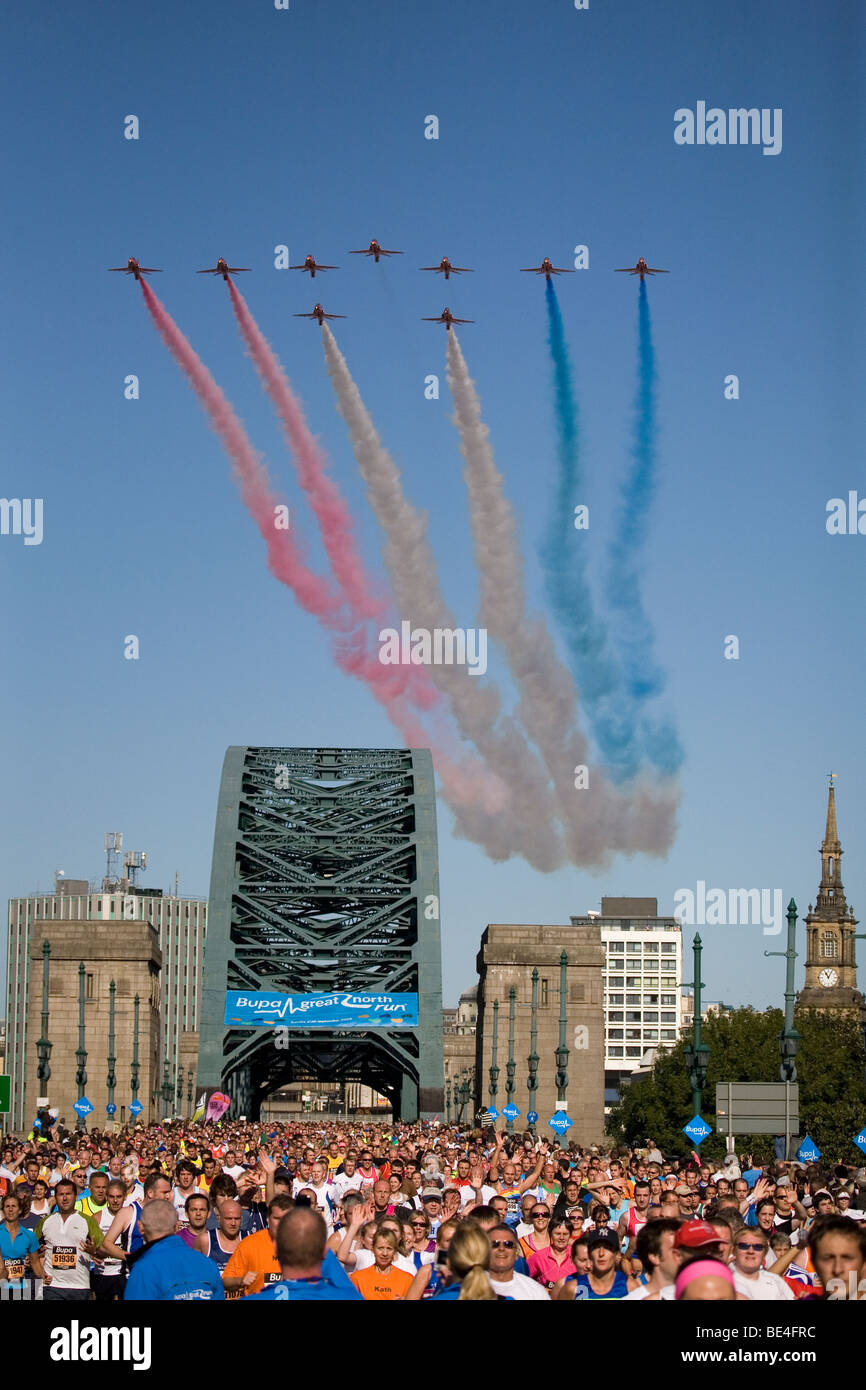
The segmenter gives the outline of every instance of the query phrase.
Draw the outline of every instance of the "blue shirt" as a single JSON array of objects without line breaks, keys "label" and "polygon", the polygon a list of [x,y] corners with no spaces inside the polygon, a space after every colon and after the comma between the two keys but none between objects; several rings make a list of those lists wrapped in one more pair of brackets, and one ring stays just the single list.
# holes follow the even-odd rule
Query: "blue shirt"
[{"label": "blue shirt", "polygon": [[754,1168],[749,1170],[742,1172],[742,1177],[748,1184],[750,1189],[753,1188],[758,1180],[763,1174],[761,1169]]},{"label": "blue shirt", "polygon": [[257,1295],[248,1295],[245,1301],[365,1301],[360,1292],[351,1284],[349,1289],[332,1283],[327,1279],[319,1277],[301,1280],[282,1280],[270,1285]]},{"label": "blue shirt", "polygon": [[[0,1225],[0,1259],[7,1262],[15,1261],[25,1263],[25,1274],[30,1269],[28,1257],[31,1253],[38,1253],[39,1243],[32,1231],[22,1226],[14,1240],[10,1236],[5,1222]],[[24,1283],[22,1279],[9,1282],[5,1287],[15,1289],[21,1289]]]},{"label": "blue shirt", "polygon": [[[588,1275],[579,1275],[573,1281],[575,1285],[575,1301],[590,1300],[604,1300],[623,1299],[628,1292],[628,1283],[627,1276],[619,1269],[615,1275],[611,1289],[605,1294],[598,1294],[591,1288]],[[573,1282],[570,1278],[568,1282]]]},{"label": "blue shirt", "polygon": [[179,1236],[173,1234],[153,1243],[131,1265],[123,1301],[178,1301],[223,1300],[225,1295],[220,1275],[213,1261],[196,1251],[191,1250]]}]

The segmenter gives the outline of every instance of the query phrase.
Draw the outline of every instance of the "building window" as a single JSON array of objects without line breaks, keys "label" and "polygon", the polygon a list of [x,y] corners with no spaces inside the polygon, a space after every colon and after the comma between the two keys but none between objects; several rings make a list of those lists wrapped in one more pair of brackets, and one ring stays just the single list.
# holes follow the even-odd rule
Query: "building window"
[{"label": "building window", "polygon": [[548,979],[542,978],[540,982],[540,1007],[548,1007],[549,1003],[549,998]]},{"label": "building window", "polygon": [[674,1040],[676,1037],[676,1031],[673,1029],[661,1029],[661,1040]]},{"label": "building window", "polygon": [[645,953],[659,954],[659,942],[647,942],[645,945]]},{"label": "building window", "polygon": [[638,1046],[628,1046],[626,1049],[626,1057],[635,1058],[640,1058],[642,1054],[642,1049]]},{"label": "building window", "polygon": [[626,1003],[630,1005],[640,1005],[642,1001],[642,998],[640,994],[628,994],[626,997]]},{"label": "building window", "polygon": [[608,983],[612,988],[622,988],[624,981],[622,975],[610,976]]},{"label": "building window", "polygon": [[676,943],[663,942],[661,945],[661,950],[662,954],[674,954],[676,951]]},{"label": "building window", "polygon": [[609,1055],[612,1057],[617,1057],[621,1058],[623,1055],[623,1046],[612,1046],[609,1050]]},{"label": "building window", "polygon": [[644,1023],[659,1023],[659,1014],[654,1011],[644,1011]]},{"label": "building window", "polygon": [[608,1038],[622,1040],[623,1038],[623,1029],[620,1028],[616,1029],[608,1029]]},{"label": "building window", "polygon": [[610,994],[608,997],[608,1002],[611,1006],[622,1005],[624,1001],[624,996],[621,994]]},{"label": "building window", "polygon": [[608,1012],[608,1022],[623,1022],[623,1012],[620,1010]]},{"label": "building window", "polygon": [[626,988],[640,988],[642,982],[640,976],[626,976]]},{"label": "building window", "polygon": [[85,996],[86,1000],[93,1000],[94,996],[94,976],[91,972],[85,975]]},{"label": "building window", "polygon": [[836,958],[838,955],[838,941],[834,931],[824,931],[821,937],[821,956],[824,958]]},{"label": "building window", "polygon": [[661,1006],[676,1006],[677,1000],[675,994],[661,994]]},{"label": "building window", "polygon": [[644,1031],[644,1037],[646,1041],[658,1041],[658,1030],[654,1029],[649,1029]]},{"label": "building window", "polygon": [[632,1028],[626,1030],[626,1038],[630,1040],[635,1040],[640,1041],[641,1037],[641,1032],[640,1028]]},{"label": "building window", "polygon": [[649,993],[643,995],[643,1003],[645,1007],[649,1005],[650,1006],[657,1007],[659,1002],[659,998],[658,994],[653,993]]},{"label": "building window", "polygon": [[676,1014],[671,1012],[662,1012],[661,1017],[661,1023],[676,1023]]},{"label": "building window", "polygon": [[641,1014],[640,1010],[634,1011],[628,1010],[630,1011],[626,1011],[626,1022],[634,1022],[639,1023],[641,1020]]},{"label": "building window", "polygon": [[616,953],[620,953],[624,952],[624,942],[611,942],[607,944],[609,952]]}]

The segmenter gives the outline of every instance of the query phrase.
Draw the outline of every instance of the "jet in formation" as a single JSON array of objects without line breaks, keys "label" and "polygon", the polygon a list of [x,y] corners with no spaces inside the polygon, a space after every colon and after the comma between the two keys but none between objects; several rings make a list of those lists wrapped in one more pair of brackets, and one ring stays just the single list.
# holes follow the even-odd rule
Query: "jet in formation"
[{"label": "jet in formation", "polygon": [[215,267],[197,271],[196,273],[207,273],[217,275],[221,275],[227,283],[230,274],[251,270],[247,267],[230,267],[223,258],[219,258]]},{"label": "jet in formation", "polygon": [[428,321],[446,325],[446,331],[450,332],[452,324],[460,324],[473,323],[476,321],[459,318],[455,318],[448,307],[444,307],[443,314],[437,317],[424,317],[422,321]]},{"label": "jet in formation", "polygon": [[321,327],[325,319],[345,318],[347,316],[335,314],[326,313],[321,305],[317,303],[311,313],[305,313],[295,314],[294,317],[304,317],[310,319],[316,319]]},{"label": "jet in formation", "polygon": [[144,275],[151,273],[162,273],[156,268],[144,267],[140,266],[136,258],[130,256],[126,266],[109,268],[110,271],[132,274],[137,281]]},{"label": "jet in formation", "polygon": [[472,268],[454,266],[447,257],[444,256],[437,266],[421,267],[421,270],[444,274],[447,281],[452,273],[472,273]]},{"label": "jet in formation", "polygon": [[545,257],[539,267],[522,268],[522,273],[529,273],[544,274],[546,281],[550,281],[552,275],[556,275],[564,273],[574,273],[573,268],[558,268],[552,265],[549,257]]},{"label": "jet in formation", "polygon": [[368,248],[360,250],[353,250],[349,254],[360,254],[374,257],[375,262],[378,263],[381,256],[390,256],[404,253],[401,251],[384,249],[374,238],[370,243]]},{"label": "jet in formation", "polygon": [[646,275],[654,275],[660,273],[670,273],[668,270],[649,267],[644,259],[641,257],[634,267],[624,268],[616,268],[616,273],[627,273],[633,275],[639,275],[642,282]]},{"label": "jet in formation", "polygon": [[317,271],[326,271],[339,268],[339,266],[319,264],[311,254],[307,254],[303,263],[288,267],[292,270],[299,270],[311,273],[311,278],[315,278]]}]

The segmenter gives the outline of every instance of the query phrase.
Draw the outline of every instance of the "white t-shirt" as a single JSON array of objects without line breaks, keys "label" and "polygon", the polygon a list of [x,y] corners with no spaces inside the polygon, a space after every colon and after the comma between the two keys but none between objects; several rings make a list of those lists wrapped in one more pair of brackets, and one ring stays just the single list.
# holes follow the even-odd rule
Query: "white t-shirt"
[{"label": "white t-shirt", "polygon": [[735,1287],[738,1293],[742,1293],[749,1299],[755,1301],[794,1301],[795,1295],[782,1278],[765,1270],[760,1270],[755,1278],[744,1276],[740,1271],[733,1269]]},{"label": "white t-shirt", "polygon": [[[470,1186],[459,1188],[461,1199],[461,1208],[477,1201],[476,1190]],[[497,1189],[484,1183],[479,1190],[480,1197],[482,1205],[488,1205],[493,1197],[499,1195]]]},{"label": "white t-shirt", "polygon": [[243,1165],[237,1164],[231,1167],[225,1168],[222,1170],[237,1181],[238,1177],[247,1171]]},{"label": "white t-shirt", "polygon": [[[82,1213],[73,1211],[64,1219],[58,1211],[45,1218],[41,1226],[40,1238],[46,1245],[45,1269],[52,1277],[51,1287],[62,1290],[88,1289],[90,1282],[90,1257],[80,1250],[81,1243],[90,1237],[90,1228]],[[95,1217],[90,1219],[97,1224]]]},{"label": "white t-shirt", "polygon": [[550,1301],[550,1297],[546,1289],[533,1279],[514,1271],[511,1280],[505,1281],[496,1280],[491,1275],[490,1282],[495,1293],[521,1301]]},{"label": "white t-shirt", "polygon": [[338,1201],[342,1201],[347,1192],[360,1190],[362,1179],[360,1174],[357,1170],[350,1176],[344,1173],[335,1175],[332,1180],[331,1187],[334,1194]]},{"label": "white t-shirt", "polygon": [[[394,1267],[410,1274],[414,1277],[417,1272],[414,1262],[411,1258],[395,1252],[392,1263]],[[358,1272],[371,1266],[375,1263],[375,1257],[372,1251],[362,1249],[357,1251],[355,1268],[352,1272]]]}]

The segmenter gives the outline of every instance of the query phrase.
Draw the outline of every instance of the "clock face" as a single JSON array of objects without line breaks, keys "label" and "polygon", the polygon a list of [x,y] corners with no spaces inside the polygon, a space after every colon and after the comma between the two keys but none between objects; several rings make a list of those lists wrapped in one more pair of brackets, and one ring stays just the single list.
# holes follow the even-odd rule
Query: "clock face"
[{"label": "clock face", "polygon": [[819,983],[825,987],[832,987],[836,985],[839,977],[835,969],[829,968],[825,968],[820,971],[818,977]]}]

